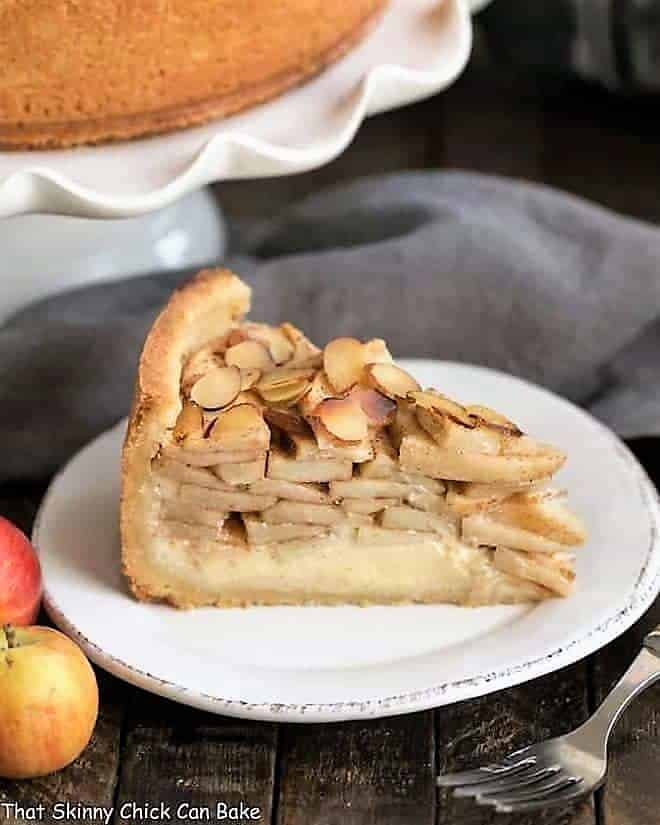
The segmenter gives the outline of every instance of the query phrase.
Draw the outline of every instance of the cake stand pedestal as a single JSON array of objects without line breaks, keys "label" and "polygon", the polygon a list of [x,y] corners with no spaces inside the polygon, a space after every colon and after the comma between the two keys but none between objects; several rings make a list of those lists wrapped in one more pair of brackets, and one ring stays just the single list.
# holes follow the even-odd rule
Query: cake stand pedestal
[{"label": "cake stand pedestal", "polygon": [[[354,51],[312,81],[246,113],[161,137],[68,150],[0,153],[0,218],[12,218],[0,223],[0,248],[4,265],[0,279],[0,321],[29,301],[70,286],[159,269],[192,266],[222,257],[224,232],[218,210],[205,187],[210,182],[287,175],[317,168],[343,153],[366,117],[414,102],[443,90],[453,82],[469,59],[472,37],[470,0],[390,0],[380,24]],[[112,219],[99,224],[77,218]]]},{"label": "cake stand pedestal", "polygon": [[0,245],[3,273],[0,277],[0,324],[27,304],[57,292],[102,281],[115,280],[153,272],[198,267],[221,260],[225,250],[225,225],[222,213],[209,186],[205,187],[158,211],[127,219],[93,220],[63,216],[27,215],[10,218],[0,222]]}]

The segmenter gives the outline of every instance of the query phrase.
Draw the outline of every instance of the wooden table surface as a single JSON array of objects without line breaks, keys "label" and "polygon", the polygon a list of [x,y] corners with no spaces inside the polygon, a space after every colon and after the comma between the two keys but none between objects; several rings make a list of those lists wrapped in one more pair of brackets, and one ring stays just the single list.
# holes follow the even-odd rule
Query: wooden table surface
[{"label": "wooden table surface", "polygon": [[[505,825],[658,825],[660,821],[660,688],[650,689],[628,711],[617,727],[612,746],[609,779],[606,789],[576,807],[527,817],[498,815],[435,790],[436,773],[463,768],[498,757],[519,746],[570,730],[594,709],[639,650],[643,634],[660,621],[660,601],[631,631],[589,659],[523,686],[437,710],[377,721],[302,726],[244,722],[203,713],[148,695],[99,672],[102,701],[99,723],[89,749],[71,766],[55,776],[27,782],[0,781],[0,824],[30,820],[28,806],[45,805],[40,821],[89,822],[91,808],[65,810],[54,805],[114,806],[113,824],[123,821],[194,821],[191,815],[175,816],[180,803],[211,811],[224,802],[227,823],[234,805],[260,809],[255,821],[280,825]],[[318,172],[282,180],[222,185],[218,190],[226,212],[238,220],[283,209],[289,202],[326,184],[364,174],[407,168],[468,168],[542,181],[573,191],[629,214],[656,222],[660,212],[657,184],[660,148],[647,104],[610,98],[604,93],[568,83],[544,83],[491,66],[482,48],[464,78],[444,96],[369,121],[345,156]],[[28,530],[46,484],[0,486],[0,511]],[[641,439],[632,445],[658,483],[660,476],[659,443]],[[137,816],[131,805],[171,805],[172,818]]]}]

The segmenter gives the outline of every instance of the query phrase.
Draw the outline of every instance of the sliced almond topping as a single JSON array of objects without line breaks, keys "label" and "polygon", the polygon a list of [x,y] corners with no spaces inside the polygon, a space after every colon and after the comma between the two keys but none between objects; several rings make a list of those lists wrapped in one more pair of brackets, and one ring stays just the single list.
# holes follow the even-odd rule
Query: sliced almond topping
[{"label": "sliced almond topping", "polygon": [[252,404],[240,404],[220,414],[211,424],[208,431],[208,438],[222,449],[229,450],[246,450],[267,447],[270,439],[270,432],[259,411]]},{"label": "sliced almond topping", "polygon": [[280,329],[292,345],[294,350],[292,362],[299,366],[313,366],[317,368],[322,366],[322,351],[312,343],[300,330],[290,323],[286,322],[280,325]]},{"label": "sliced almond topping", "polygon": [[281,327],[273,327],[263,324],[250,322],[243,325],[243,330],[248,339],[257,341],[265,345],[268,349],[272,359],[275,364],[283,364],[289,361],[293,358],[295,348]]},{"label": "sliced almond topping", "polygon": [[382,363],[391,363],[393,359],[391,354],[388,349],[385,341],[381,339],[372,339],[363,345],[363,364]]},{"label": "sliced almond topping", "polygon": [[366,366],[364,372],[367,382],[373,387],[391,399],[397,399],[406,398],[409,393],[416,392],[421,389],[417,381],[404,370],[394,364],[382,363],[373,363]]},{"label": "sliced almond topping", "polygon": [[208,372],[195,383],[191,390],[191,400],[206,410],[219,410],[235,401],[241,390],[241,372],[237,367],[232,366],[228,367],[217,367]]},{"label": "sliced almond topping", "polygon": [[258,369],[265,372],[273,369],[275,365],[267,347],[262,342],[251,340],[246,340],[228,348],[225,354],[225,360],[226,364],[236,366],[242,369]]},{"label": "sliced almond topping", "polygon": [[173,433],[175,440],[182,441],[189,437],[202,437],[204,423],[203,412],[197,405],[191,402],[185,402],[177,418],[174,428]]},{"label": "sliced almond topping", "polygon": [[214,340],[205,345],[188,357],[182,369],[181,384],[183,390],[187,394],[194,383],[209,371],[223,365],[223,359],[221,353],[223,347],[222,342],[218,340]]},{"label": "sliced almond topping", "polygon": [[253,388],[260,379],[262,374],[261,369],[251,368],[246,369],[241,369],[240,373],[241,375],[241,391],[243,392]]},{"label": "sliced almond topping", "polygon": [[336,338],[325,347],[323,356],[325,372],[332,386],[336,392],[344,392],[354,385],[358,383],[361,377],[364,364],[363,344],[355,338]]},{"label": "sliced almond topping", "polygon": [[285,432],[291,434],[309,434],[309,426],[302,417],[296,412],[290,409],[277,407],[266,407],[264,410],[264,417],[269,424],[271,424]]},{"label": "sliced almond topping", "polygon": [[334,391],[330,384],[324,371],[320,370],[316,374],[311,383],[310,391],[301,399],[299,406],[300,412],[305,416],[312,416],[315,410],[322,401],[335,396]]},{"label": "sliced almond topping", "polygon": [[225,346],[225,350],[245,341],[249,338],[242,327],[236,327],[228,332],[226,336]]},{"label": "sliced almond topping", "polygon": [[314,416],[318,418],[327,431],[341,441],[358,442],[366,438],[368,434],[368,419],[361,406],[356,400],[349,398],[330,398],[321,402],[314,412]]},{"label": "sliced almond topping", "polygon": [[297,368],[279,367],[262,377],[255,387],[263,399],[269,403],[289,405],[296,403],[310,390],[315,370],[308,368]]},{"label": "sliced almond topping", "polygon": [[275,389],[291,385],[303,380],[311,381],[314,376],[316,371],[311,368],[300,368],[278,367],[262,377],[257,386],[258,391]]},{"label": "sliced almond topping", "polygon": [[397,407],[396,403],[386,396],[376,390],[357,386],[352,389],[348,397],[358,402],[366,415],[370,426],[375,427],[384,427],[393,422]]}]

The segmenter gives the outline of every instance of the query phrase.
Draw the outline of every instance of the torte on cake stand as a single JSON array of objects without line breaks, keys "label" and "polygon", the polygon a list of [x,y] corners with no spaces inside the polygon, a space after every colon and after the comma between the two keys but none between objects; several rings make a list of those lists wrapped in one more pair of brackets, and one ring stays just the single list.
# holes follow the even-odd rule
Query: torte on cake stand
[{"label": "torte on cake stand", "polygon": [[[217,205],[206,185],[216,181],[289,175],[318,167],[341,155],[366,117],[417,101],[449,87],[465,66],[471,49],[470,5],[466,0],[391,0],[380,22],[360,45],[313,80],[265,104],[229,118],[158,137],[65,150],[0,152],[0,217],[13,219],[0,223],[0,239],[6,279],[0,286],[0,321],[27,302],[74,285],[144,273],[150,270],[198,265],[222,257],[225,231]],[[97,224],[70,218],[106,218]],[[97,250],[90,267],[90,249]]]}]

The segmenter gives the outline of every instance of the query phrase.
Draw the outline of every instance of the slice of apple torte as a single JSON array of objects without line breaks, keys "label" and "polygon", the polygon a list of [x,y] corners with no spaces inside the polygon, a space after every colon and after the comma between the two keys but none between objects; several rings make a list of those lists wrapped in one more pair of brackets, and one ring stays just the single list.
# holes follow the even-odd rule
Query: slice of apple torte
[{"label": "slice of apple torte", "polygon": [[291,323],[272,326],[243,320],[250,303],[250,288],[227,270],[204,271],[174,295],[151,329],[140,362],[136,394],[123,453],[121,520],[123,568],[135,596],[186,607],[199,605],[449,603],[472,606],[536,601],[569,594],[574,586],[574,548],[584,541],[586,531],[566,506],[564,494],[548,484],[566,458],[559,450],[535,440],[502,415],[483,405],[463,406],[435,390],[421,388],[414,378],[394,363],[384,341],[337,338],[320,351]]}]

